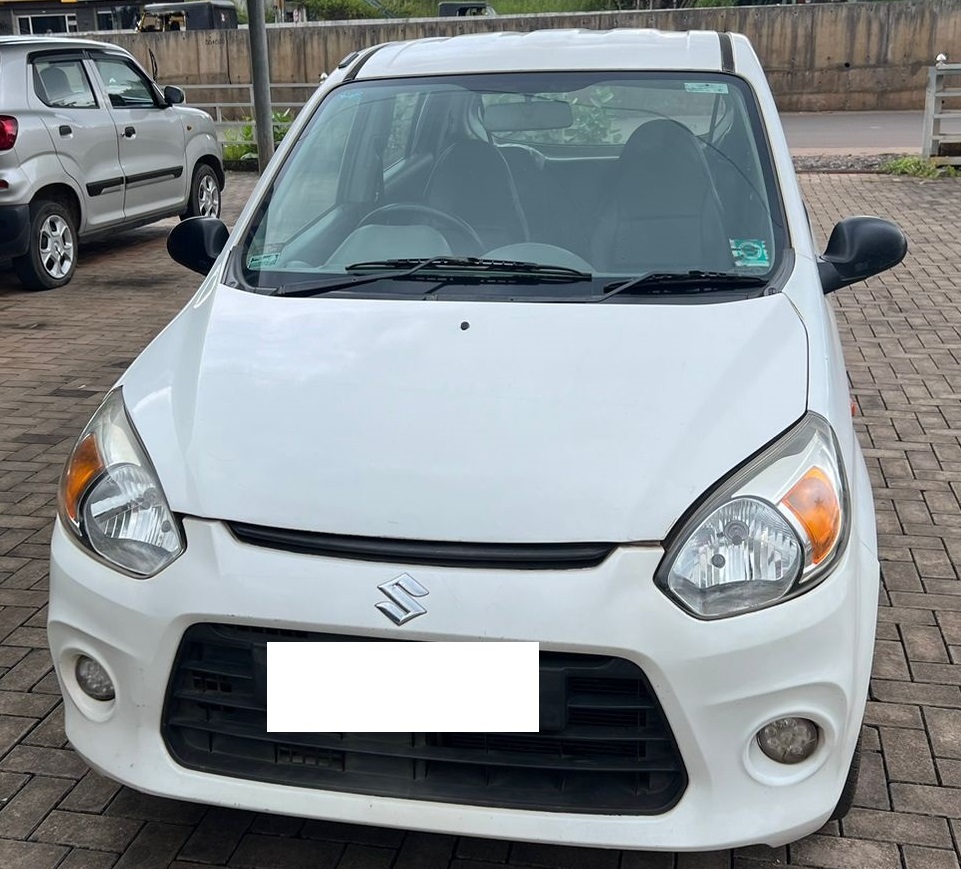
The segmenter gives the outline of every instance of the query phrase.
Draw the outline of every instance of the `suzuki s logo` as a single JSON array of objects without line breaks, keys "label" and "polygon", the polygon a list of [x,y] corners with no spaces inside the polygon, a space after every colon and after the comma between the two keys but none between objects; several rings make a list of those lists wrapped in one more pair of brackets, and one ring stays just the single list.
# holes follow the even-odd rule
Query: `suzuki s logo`
[{"label": "suzuki s logo", "polygon": [[408,574],[405,573],[377,587],[391,600],[377,603],[376,608],[385,614],[397,625],[401,625],[425,613],[426,609],[414,599],[426,596],[430,592]]}]

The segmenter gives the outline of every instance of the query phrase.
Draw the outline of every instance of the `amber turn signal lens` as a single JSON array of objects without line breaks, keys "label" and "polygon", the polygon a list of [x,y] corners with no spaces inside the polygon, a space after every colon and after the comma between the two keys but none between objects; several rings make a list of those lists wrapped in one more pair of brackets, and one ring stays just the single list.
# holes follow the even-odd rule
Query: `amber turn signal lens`
[{"label": "amber turn signal lens", "polygon": [[800,522],[807,534],[812,546],[812,563],[817,566],[830,553],[840,534],[841,528],[841,508],[837,494],[830,480],[823,470],[816,467],[808,470],[783,498],[781,503],[788,507]]},{"label": "amber turn signal lens", "polygon": [[93,433],[86,435],[78,445],[71,456],[65,471],[62,489],[63,506],[67,516],[74,523],[78,522],[80,502],[91,481],[105,469]]}]

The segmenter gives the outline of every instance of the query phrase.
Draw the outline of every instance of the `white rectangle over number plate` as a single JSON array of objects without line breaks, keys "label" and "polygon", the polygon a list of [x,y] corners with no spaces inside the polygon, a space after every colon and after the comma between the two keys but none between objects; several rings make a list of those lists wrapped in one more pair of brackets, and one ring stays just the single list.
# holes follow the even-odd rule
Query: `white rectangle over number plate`
[{"label": "white rectangle over number plate", "polygon": [[537,732],[539,728],[539,643],[529,642],[273,642],[267,644],[267,707],[269,732]]}]

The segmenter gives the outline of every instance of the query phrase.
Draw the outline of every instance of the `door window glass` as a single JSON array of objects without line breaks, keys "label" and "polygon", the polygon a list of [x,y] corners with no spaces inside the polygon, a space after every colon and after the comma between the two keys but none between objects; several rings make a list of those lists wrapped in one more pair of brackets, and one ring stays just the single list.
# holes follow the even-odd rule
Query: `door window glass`
[{"label": "door window glass", "polygon": [[116,108],[131,108],[154,107],[156,103],[151,87],[139,71],[126,61],[119,59],[101,57],[93,59],[98,71],[103,80],[112,106]]},{"label": "door window glass", "polygon": [[38,60],[33,65],[33,74],[34,88],[37,95],[46,105],[61,108],[89,108],[96,107],[97,103],[80,60],[55,60]]}]

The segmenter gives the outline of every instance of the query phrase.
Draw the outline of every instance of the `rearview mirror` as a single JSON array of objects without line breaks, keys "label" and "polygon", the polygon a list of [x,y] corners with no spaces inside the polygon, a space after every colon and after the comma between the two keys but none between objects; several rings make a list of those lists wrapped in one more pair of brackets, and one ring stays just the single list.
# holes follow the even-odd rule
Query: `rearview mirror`
[{"label": "rearview mirror", "polygon": [[824,254],[818,261],[818,268],[824,293],[830,293],[842,287],[875,275],[896,265],[902,261],[907,251],[907,240],[899,227],[890,221],[868,216],[854,216],[842,220],[834,227]]},{"label": "rearview mirror", "polygon": [[171,230],[167,239],[167,251],[171,258],[178,263],[203,275],[207,274],[225,246],[230,233],[223,221],[213,217],[194,217],[183,221]]},{"label": "rearview mirror", "polygon": [[185,93],[181,88],[171,85],[166,85],[163,90],[163,96],[168,105],[182,104],[185,100]]},{"label": "rearview mirror", "polygon": [[571,127],[574,122],[572,106],[568,102],[557,100],[530,100],[524,102],[496,103],[487,107],[484,112],[483,125],[488,132],[495,133],[563,129]]}]

